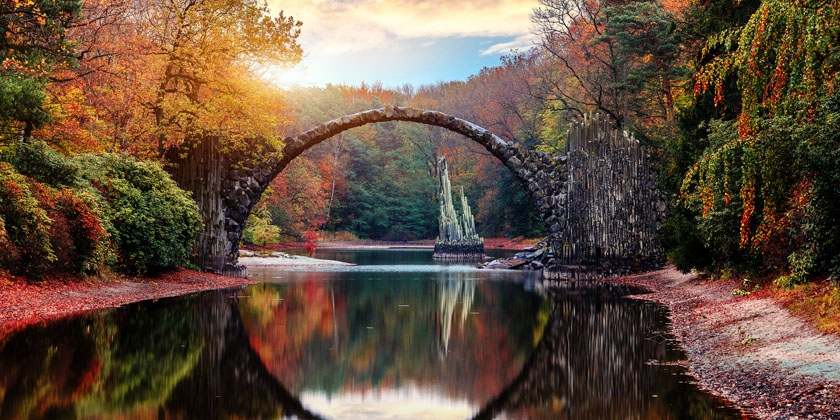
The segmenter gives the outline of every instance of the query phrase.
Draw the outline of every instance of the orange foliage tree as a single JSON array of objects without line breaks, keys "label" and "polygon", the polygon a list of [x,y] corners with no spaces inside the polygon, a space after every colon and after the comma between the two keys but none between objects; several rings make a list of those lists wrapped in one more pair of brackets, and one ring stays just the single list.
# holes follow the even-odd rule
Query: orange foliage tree
[{"label": "orange foliage tree", "polygon": [[41,136],[75,145],[84,150],[98,149],[129,152],[144,156],[161,158],[169,148],[180,145],[186,140],[209,132],[229,140],[225,146],[234,147],[246,138],[271,137],[284,122],[282,115],[282,102],[278,92],[268,88],[259,76],[265,65],[286,65],[298,62],[303,52],[297,42],[301,23],[281,13],[272,16],[267,6],[256,0],[223,1],[215,0],[138,1],[113,3],[102,1],[86,2],[82,23],[74,28],[72,34],[78,40],[77,53],[81,64],[71,72],[65,71],[52,86],[51,110],[58,118],[57,124],[45,131]]},{"label": "orange foliage tree", "polygon": [[675,111],[675,91],[682,88],[676,83],[686,77],[679,60],[680,46],[678,32],[674,31],[684,4],[677,2],[644,1],[623,3],[600,0],[540,0],[540,7],[535,10],[531,18],[542,35],[541,49],[552,62],[551,73],[543,78],[544,90],[557,107],[578,116],[594,111],[606,114],[621,127],[645,127],[673,118]]},{"label": "orange foliage tree", "polygon": [[72,45],[65,32],[77,19],[82,2],[73,0],[61,1],[37,0],[4,0],[0,5],[0,140],[4,137],[30,137],[33,129],[47,122],[50,116],[41,108],[45,99],[44,88],[54,67],[73,60]]}]

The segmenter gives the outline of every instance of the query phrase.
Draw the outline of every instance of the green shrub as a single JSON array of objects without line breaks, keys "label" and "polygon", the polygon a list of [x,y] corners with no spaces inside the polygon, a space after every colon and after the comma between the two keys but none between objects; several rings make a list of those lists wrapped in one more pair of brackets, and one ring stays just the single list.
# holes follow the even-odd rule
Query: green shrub
[{"label": "green shrub", "polygon": [[804,196],[808,198],[801,218],[793,224],[792,235],[802,239],[801,249],[789,257],[793,277],[801,277],[801,272],[816,275],[825,275],[836,280],[840,278],[840,93],[833,93],[821,107],[813,124],[807,125],[800,131],[802,139],[796,151],[798,161],[803,162],[806,184],[811,183]]},{"label": "green shrub", "polygon": [[159,272],[187,264],[191,253],[195,234],[201,226],[202,220],[196,204],[184,190],[180,189],[159,164],[111,154],[100,156],[87,155],[79,158],[84,177],[92,182],[101,193],[107,206],[104,210],[110,222],[111,234],[118,248],[118,268],[124,272],[140,274]]},{"label": "green shrub", "polygon": [[98,156],[86,155],[71,159],[53,150],[43,142],[31,141],[16,144],[0,153],[0,266],[15,274],[39,277],[51,270],[84,274],[96,273],[109,265],[132,274],[154,273],[186,264],[191,253],[194,236],[201,222],[197,207],[186,192],[177,187],[160,165],[115,155]]},{"label": "green shrub", "polygon": [[679,271],[686,273],[693,269],[704,270],[711,266],[712,258],[702,239],[701,234],[696,223],[696,217],[687,209],[678,206],[668,217],[663,224],[661,234],[662,242],[669,258]]},{"label": "green shrub", "polygon": [[3,151],[0,159],[11,164],[15,171],[27,177],[25,181],[37,204],[44,212],[49,221],[49,229],[48,238],[51,252],[54,257],[53,261],[44,261],[39,267],[27,266],[25,274],[38,276],[49,270],[68,272],[79,274],[94,274],[104,268],[114,255],[111,251],[109,236],[103,225],[94,189],[80,177],[81,171],[77,162],[51,149],[46,143],[38,141],[23,142]]},{"label": "green shrub", "polygon": [[271,217],[267,207],[261,207],[251,212],[247,221],[242,240],[244,243],[259,246],[264,246],[270,244],[274,244],[279,242],[281,230],[278,226],[271,224]]},{"label": "green shrub", "polygon": [[32,140],[22,143],[17,143],[12,147],[0,153],[0,160],[10,163],[18,173],[55,188],[68,187],[77,187],[81,185],[80,169],[77,162],[54,150],[45,142]]}]

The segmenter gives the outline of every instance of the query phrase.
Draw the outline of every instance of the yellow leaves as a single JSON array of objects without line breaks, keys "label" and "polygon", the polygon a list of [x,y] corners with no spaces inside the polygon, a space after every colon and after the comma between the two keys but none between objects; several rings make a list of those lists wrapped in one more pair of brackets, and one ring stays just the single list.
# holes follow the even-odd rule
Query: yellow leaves
[{"label": "yellow leaves", "polygon": [[7,10],[18,11],[21,9],[28,9],[37,7],[34,0],[10,0],[10,4],[3,8]]}]

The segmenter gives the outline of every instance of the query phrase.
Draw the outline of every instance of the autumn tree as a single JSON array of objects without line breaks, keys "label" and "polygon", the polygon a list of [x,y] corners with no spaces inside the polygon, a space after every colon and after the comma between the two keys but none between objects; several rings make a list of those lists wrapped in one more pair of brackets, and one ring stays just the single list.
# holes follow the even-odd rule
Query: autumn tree
[{"label": "autumn tree", "polygon": [[59,82],[52,85],[51,112],[58,117],[57,126],[41,135],[55,142],[73,142],[90,151],[98,140],[101,149],[127,152],[161,159],[169,148],[181,145],[185,140],[211,133],[225,140],[225,148],[235,147],[245,139],[257,137],[269,138],[276,135],[278,126],[283,124],[281,95],[259,77],[266,65],[288,65],[299,61],[302,52],[297,42],[301,23],[280,13],[273,15],[265,4],[256,0],[228,1],[206,0],[86,2],[82,17],[69,33],[78,41],[75,51],[79,65],[72,74],[61,74]]},{"label": "autumn tree", "polygon": [[649,1],[638,1],[606,8],[601,19],[604,34],[595,41],[609,41],[618,51],[616,63],[622,74],[619,85],[627,94],[625,115],[633,117],[635,126],[643,127],[653,125],[660,121],[673,120],[676,111],[675,100],[676,92],[688,72],[679,62],[681,47],[680,33],[676,31],[677,17],[674,12],[667,9],[659,2]]},{"label": "autumn tree", "polygon": [[[146,81],[154,88],[143,101],[153,119],[156,129],[158,155],[162,155],[168,145],[208,128],[247,136],[249,127],[236,126],[231,123],[236,116],[252,120],[235,102],[247,88],[237,81],[236,74],[254,72],[259,64],[294,63],[300,59],[302,52],[296,40],[300,32],[300,23],[280,12],[277,17],[272,17],[266,5],[254,0],[225,1],[221,0],[182,0],[154,3],[141,2],[135,9],[134,21],[138,29],[138,41],[146,48],[145,57],[152,58],[152,69]],[[226,118],[218,119],[221,112]]]},{"label": "autumn tree", "polygon": [[324,223],[329,191],[323,187],[322,175],[317,171],[315,162],[305,158],[297,158],[277,177],[270,183],[270,189],[266,191],[265,196],[257,205],[266,214],[270,216],[270,221],[281,229],[283,234],[292,237],[296,240],[300,240],[305,231],[321,227]]},{"label": "autumn tree", "polygon": [[679,65],[680,42],[676,28],[681,5],[657,1],[637,1],[631,2],[575,0],[540,0],[540,7],[533,11],[532,20],[542,37],[541,50],[554,62],[553,71],[545,74],[544,81],[547,96],[558,104],[557,108],[581,116],[591,111],[607,114],[619,127],[643,127],[673,118],[675,114],[675,89],[679,88],[677,80],[686,73]]},{"label": "autumn tree", "polygon": [[73,60],[72,50],[73,44],[66,36],[66,31],[76,20],[81,9],[82,2],[74,0],[57,1],[43,0],[27,1],[11,0],[0,3],[0,137],[15,136],[30,137],[33,129],[49,121],[49,115],[42,107],[45,97],[44,90],[54,65]]},{"label": "autumn tree", "polygon": [[[728,81],[736,78],[740,112],[735,121],[719,125],[708,136],[715,139],[684,179],[682,192],[685,205],[701,213],[700,223],[715,227],[736,240],[742,252],[752,255],[752,269],[780,268],[791,273],[786,281],[801,282],[818,273],[840,274],[840,248],[834,238],[838,219],[837,161],[832,159],[838,147],[836,134],[826,128],[837,126],[837,72],[840,67],[837,25],[840,9],[835,2],[815,1],[763,1],[744,26],[725,29],[709,38],[703,53],[734,47],[732,54],[715,55],[697,72],[695,89],[698,94],[713,92],[715,104],[723,104],[726,99]],[[721,219],[721,213],[736,216]]]},{"label": "autumn tree", "polygon": [[591,110],[597,110],[608,115],[619,124],[623,124],[626,95],[621,85],[622,75],[618,63],[617,47],[613,39],[605,37],[602,20],[603,12],[608,6],[605,1],[573,0],[540,0],[540,6],[532,12],[532,20],[541,35],[541,48],[556,62],[555,71],[551,80],[551,90],[555,101],[562,104],[562,108],[582,116]]},{"label": "autumn tree", "polygon": [[534,147],[540,143],[539,135],[540,111],[545,107],[542,98],[533,92],[535,82],[534,77],[540,58],[536,50],[527,53],[515,54],[502,57],[500,66],[484,68],[476,75],[471,77],[466,84],[466,89],[470,94],[472,105],[469,110],[468,118],[506,140],[530,147]]}]

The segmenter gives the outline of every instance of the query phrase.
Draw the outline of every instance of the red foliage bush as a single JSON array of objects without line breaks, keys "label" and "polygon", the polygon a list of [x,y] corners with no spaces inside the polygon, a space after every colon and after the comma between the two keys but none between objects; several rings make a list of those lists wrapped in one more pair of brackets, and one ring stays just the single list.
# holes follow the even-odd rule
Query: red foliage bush
[{"label": "red foliage bush", "polygon": [[311,257],[314,253],[317,247],[316,241],[318,241],[319,237],[317,232],[312,230],[308,230],[304,232],[303,237],[305,241],[304,248],[305,250]]},{"label": "red foliage bush", "polygon": [[92,273],[102,267],[108,254],[108,234],[101,225],[99,217],[86,202],[74,195],[82,192],[66,189],[54,189],[17,173],[7,165],[0,167],[0,245],[0,268],[4,268],[13,273],[36,277],[51,272],[65,272],[77,274]]},{"label": "red foliage bush", "polygon": [[99,216],[82,200],[76,197],[69,190],[59,190],[55,197],[59,217],[65,220],[69,235],[72,239],[73,252],[76,258],[69,268],[76,272],[85,273],[95,272],[105,263],[106,253],[105,249],[109,239],[107,233],[100,223]]},{"label": "red foliage bush", "polygon": [[19,260],[20,256],[17,248],[10,238],[6,229],[3,217],[0,214],[0,268],[4,267],[8,267],[14,262]]},{"label": "red foliage bush", "polygon": [[15,274],[23,274],[35,276],[40,276],[47,270],[55,257],[50,245],[49,236],[51,221],[32,193],[32,185],[38,183],[19,174],[10,165],[0,162],[0,219],[3,219],[5,235],[0,235],[0,241],[5,241],[9,244],[0,254],[0,268],[4,268]]}]

